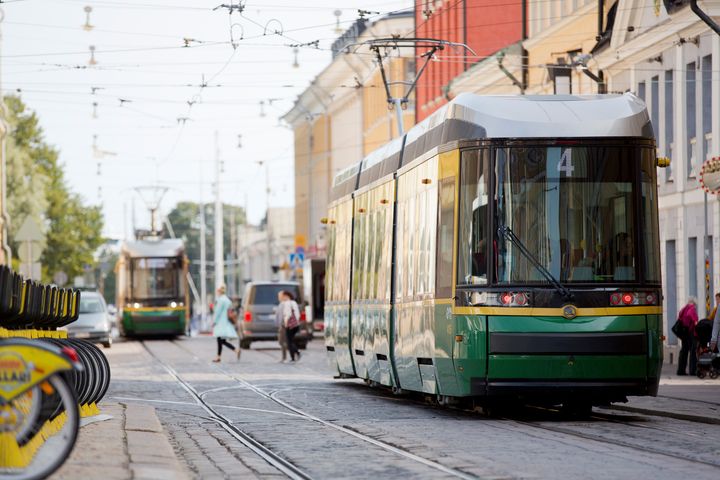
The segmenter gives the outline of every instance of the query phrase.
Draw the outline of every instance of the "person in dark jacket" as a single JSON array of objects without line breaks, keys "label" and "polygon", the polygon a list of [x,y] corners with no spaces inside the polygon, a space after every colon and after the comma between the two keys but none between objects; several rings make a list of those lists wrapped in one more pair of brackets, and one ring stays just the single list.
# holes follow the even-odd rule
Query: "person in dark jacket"
[{"label": "person in dark jacket", "polygon": [[695,344],[695,327],[698,321],[695,297],[690,296],[688,302],[680,311],[678,315],[678,319],[684,328],[683,334],[680,338],[682,344],[679,356],[677,375],[687,375],[686,368],[688,364],[688,356],[689,358],[689,371],[690,375],[696,375],[696,370],[697,358],[695,353],[696,349]]}]

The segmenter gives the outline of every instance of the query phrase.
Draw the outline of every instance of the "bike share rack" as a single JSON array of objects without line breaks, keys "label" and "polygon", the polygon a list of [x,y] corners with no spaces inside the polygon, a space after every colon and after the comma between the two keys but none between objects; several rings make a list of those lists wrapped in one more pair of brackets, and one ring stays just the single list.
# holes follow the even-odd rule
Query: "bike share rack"
[{"label": "bike share rack", "polygon": [[[67,338],[67,332],[59,329],[78,319],[81,291],[73,289],[60,288],[25,279],[5,266],[0,266],[0,478],[23,479],[42,478],[48,475],[62,464],[74,446],[80,418],[100,414],[97,404],[105,394],[110,384],[110,368],[104,353],[93,344],[83,340]],[[37,455],[47,441],[54,444],[47,448],[52,454]]]}]

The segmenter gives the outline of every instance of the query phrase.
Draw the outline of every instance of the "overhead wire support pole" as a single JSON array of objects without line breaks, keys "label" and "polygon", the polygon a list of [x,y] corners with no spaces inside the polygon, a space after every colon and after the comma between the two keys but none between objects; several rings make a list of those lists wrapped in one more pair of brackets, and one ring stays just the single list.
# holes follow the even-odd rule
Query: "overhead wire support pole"
[{"label": "overhead wire support pole", "polygon": [[[345,49],[349,52],[350,47],[356,47],[356,51],[363,46],[367,46],[371,51],[375,53],[386,93],[386,98],[388,105],[396,110],[399,137],[405,134],[402,112],[409,102],[409,97],[413,92],[420,78],[437,51],[442,50],[446,47],[463,48],[473,55],[477,55],[470,47],[465,44],[430,38],[412,38],[390,37],[369,40],[364,42],[346,45]],[[382,50],[392,49],[397,50],[402,48],[428,48],[426,52],[419,56],[426,60],[412,82],[402,81],[391,82],[388,79],[383,62]],[[410,86],[399,99],[394,97],[391,91],[392,85],[399,85]]]},{"label": "overhead wire support pole", "polygon": [[221,165],[218,140],[218,132],[215,130],[215,178],[214,193],[215,197],[214,210],[214,236],[215,286],[216,290],[224,284],[224,256],[223,252],[224,248],[223,227],[223,209],[220,189]]}]

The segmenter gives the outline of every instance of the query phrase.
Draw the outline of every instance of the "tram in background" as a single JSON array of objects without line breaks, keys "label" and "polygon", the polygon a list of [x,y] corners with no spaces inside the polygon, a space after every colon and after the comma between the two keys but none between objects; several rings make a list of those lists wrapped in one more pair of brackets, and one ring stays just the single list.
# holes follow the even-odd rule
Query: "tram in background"
[{"label": "tram in background", "polygon": [[183,241],[179,239],[162,239],[156,236],[150,236],[134,241],[124,241],[116,268],[117,278],[116,297],[121,333],[126,336],[181,335],[186,332],[189,316],[189,291],[187,283],[188,262]]},{"label": "tram in background", "polygon": [[340,376],[359,377],[370,383],[433,395],[443,404],[465,397],[481,402],[512,398],[563,406],[585,412],[593,405],[625,400],[628,395],[656,395],[662,361],[662,318],[655,143],[645,104],[634,95],[485,97],[464,93],[401,136],[335,176],[328,216],[328,248],[325,314],[325,343],[330,360]]}]

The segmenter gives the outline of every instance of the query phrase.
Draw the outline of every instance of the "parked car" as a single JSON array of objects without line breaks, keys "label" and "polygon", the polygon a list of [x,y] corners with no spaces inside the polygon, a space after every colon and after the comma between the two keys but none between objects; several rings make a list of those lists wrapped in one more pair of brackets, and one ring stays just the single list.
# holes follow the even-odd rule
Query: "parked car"
[{"label": "parked car", "polygon": [[81,294],[78,319],[66,327],[70,338],[78,338],[87,340],[96,343],[100,343],[106,348],[110,348],[112,344],[111,324],[111,320],[105,300],[100,293],[91,291],[83,291]]},{"label": "parked car", "polygon": [[241,348],[248,349],[253,341],[277,340],[278,328],[276,324],[276,310],[278,303],[278,293],[283,290],[290,291],[298,304],[300,311],[300,330],[295,338],[296,343],[300,349],[306,348],[308,342],[312,337],[312,327],[307,324],[301,289],[297,282],[249,282],[246,286],[242,299],[241,314],[241,321],[239,327]]}]

